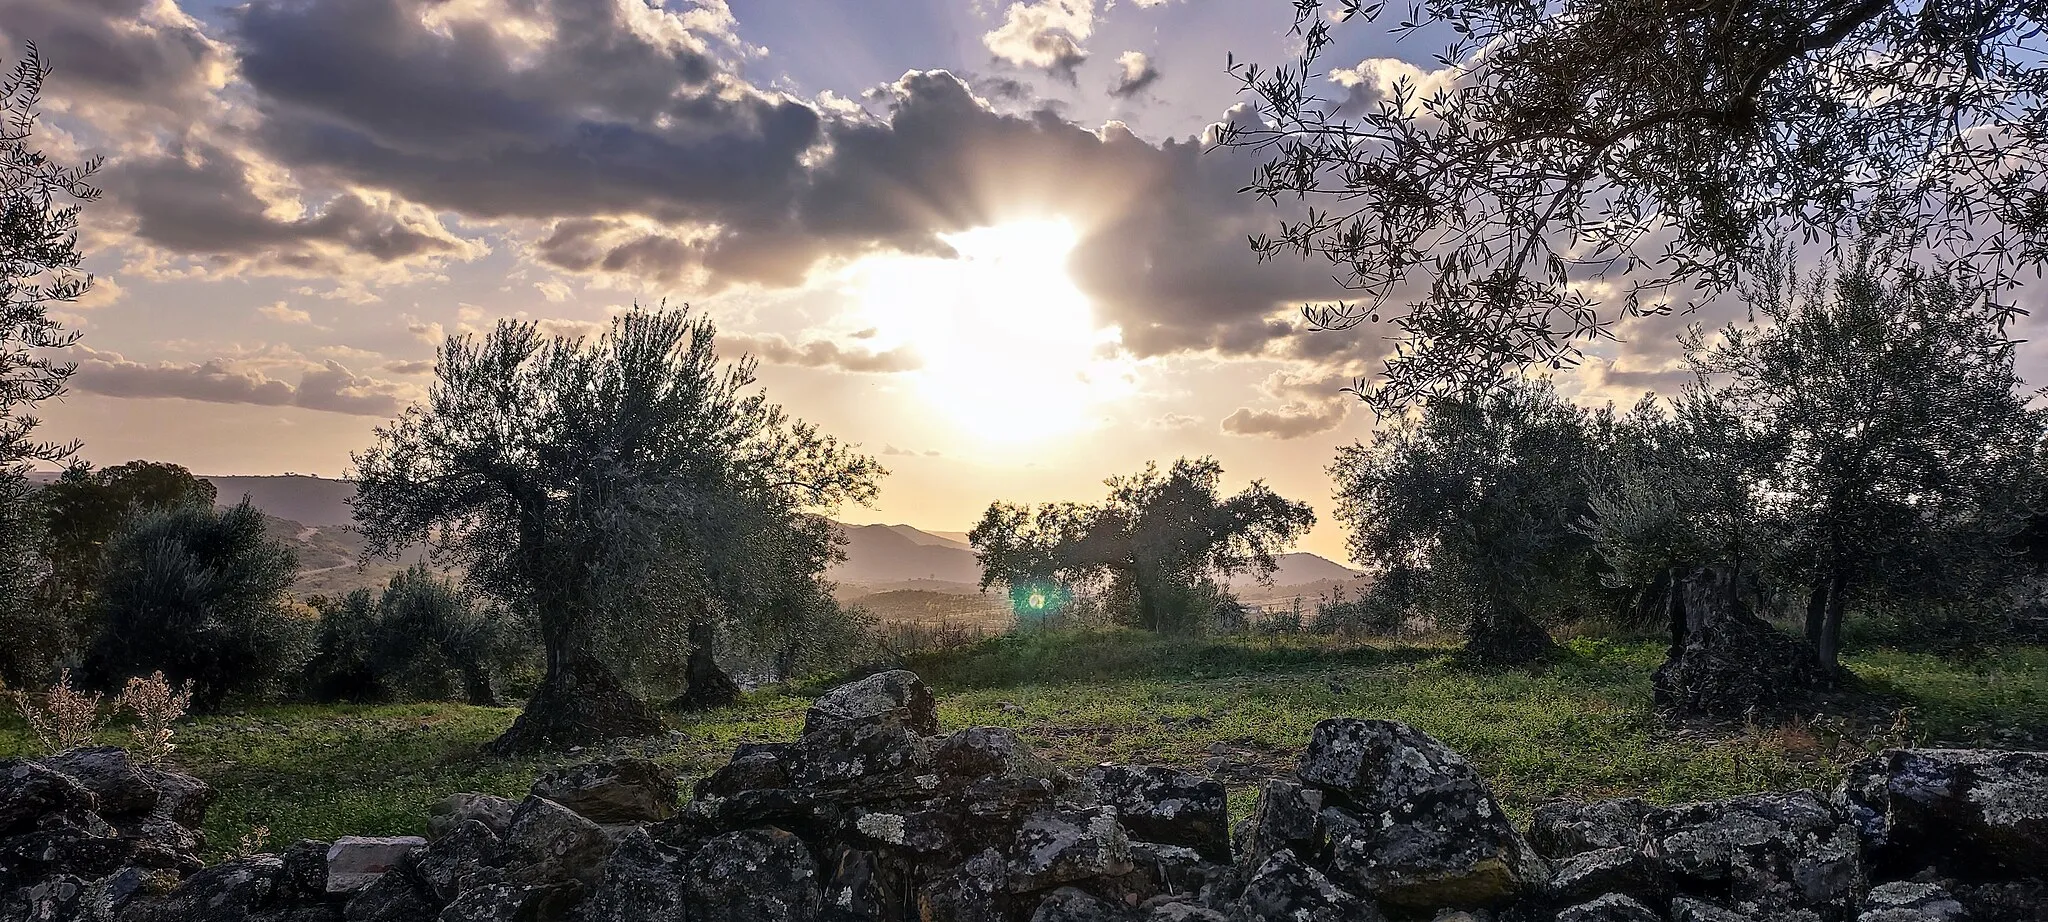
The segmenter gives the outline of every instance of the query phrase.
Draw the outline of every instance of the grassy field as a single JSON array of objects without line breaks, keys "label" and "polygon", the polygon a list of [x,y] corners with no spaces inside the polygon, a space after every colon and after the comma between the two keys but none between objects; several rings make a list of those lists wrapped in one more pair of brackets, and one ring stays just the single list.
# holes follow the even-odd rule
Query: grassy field
[{"label": "grassy field", "polygon": [[[1022,632],[912,662],[939,693],[943,726],[1012,726],[1057,761],[1076,768],[1107,760],[1168,764],[1196,771],[1216,770],[1231,785],[1235,810],[1248,810],[1256,778],[1287,771],[1316,721],[1341,714],[1406,720],[1469,755],[1518,817],[1547,798],[1635,795],[1671,802],[1834,782],[1846,760],[1884,745],[1941,743],[2048,746],[2048,647],[2005,648],[1963,662],[1894,651],[1867,652],[1848,659],[1880,705],[1864,709],[1860,718],[1824,717],[1782,728],[1670,729],[1652,714],[1647,675],[1662,653],[1655,644],[1574,639],[1554,662],[1533,670],[1475,671],[1456,663],[1443,644],[1349,642],[1298,636],[1177,640],[1120,632]],[[518,796],[548,765],[626,751],[655,758],[693,780],[720,764],[740,741],[791,739],[817,685],[755,692],[734,709],[672,720],[668,737],[543,759],[508,761],[480,757],[479,747],[509,724],[515,711],[436,703],[362,707],[270,706],[201,718],[182,728],[174,761],[222,791],[206,830],[216,852],[232,847],[255,827],[266,826],[275,844],[302,837],[421,832],[428,807],[447,793],[467,790]],[[28,750],[18,722],[0,722],[0,757]]]}]

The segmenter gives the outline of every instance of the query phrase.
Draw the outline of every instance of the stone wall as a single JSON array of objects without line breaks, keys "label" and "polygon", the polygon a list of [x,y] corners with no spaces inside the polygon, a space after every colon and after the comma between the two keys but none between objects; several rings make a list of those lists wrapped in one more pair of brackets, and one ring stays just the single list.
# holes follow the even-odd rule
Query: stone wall
[{"label": "stone wall", "polygon": [[745,745],[679,804],[674,776],[649,761],[625,760],[572,766],[540,778],[524,801],[455,793],[429,819],[429,838],[341,838],[201,868],[197,830],[212,793],[193,778],[133,765],[119,749],[91,749],[48,760],[0,762],[0,919],[9,922],[769,922],[940,922],[1374,922],[1385,918],[1457,922],[1899,922],[2048,920],[2048,753],[1898,749],[1857,764],[1839,791],[1774,793],[1660,808],[1635,800],[1544,805],[1525,831],[1514,826],[1464,757],[1400,722],[1342,718],[1317,725],[1291,779],[1264,782],[1252,815],[1232,830],[1221,783],[1167,768],[1105,765],[1077,774],[1055,769],[1006,728],[974,728],[939,734],[932,694],[913,674],[897,671],[842,686],[815,702],[796,741]]}]

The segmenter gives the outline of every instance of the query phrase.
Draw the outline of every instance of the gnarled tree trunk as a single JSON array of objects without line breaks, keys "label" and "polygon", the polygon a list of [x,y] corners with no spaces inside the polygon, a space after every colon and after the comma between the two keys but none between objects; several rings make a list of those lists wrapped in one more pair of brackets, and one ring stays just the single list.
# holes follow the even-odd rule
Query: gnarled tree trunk
[{"label": "gnarled tree trunk", "polygon": [[706,710],[731,704],[739,700],[740,688],[715,660],[716,626],[708,612],[702,612],[689,624],[688,637],[691,648],[686,667],[686,685],[684,691],[671,703],[677,710]]},{"label": "gnarled tree trunk", "polygon": [[1520,606],[1505,602],[1495,602],[1485,610],[1474,615],[1467,628],[1467,642],[1463,651],[1464,657],[1474,662],[1489,665],[1521,665],[1538,660],[1548,655],[1556,646],[1543,627]]},{"label": "gnarled tree trunk", "polygon": [[1676,583],[1670,612],[1673,643],[1666,661],[1652,674],[1656,703],[1674,717],[1728,719],[1750,716],[1775,717],[1797,712],[1809,703],[1813,692],[1825,686],[1825,673],[1812,646],[1771,626],[1744,606],[1737,590],[1737,571],[1732,567],[1713,565],[1690,568]]},{"label": "gnarled tree trunk", "polygon": [[541,611],[542,634],[547,659],[545,676],[512,726],[486,748],[494,755],[509,755],[565,749],[572,746],[589,745],[610,739],[655,736],[664,730],[659,715],[633,694],[591,650],[589,632],[570,611]]}]

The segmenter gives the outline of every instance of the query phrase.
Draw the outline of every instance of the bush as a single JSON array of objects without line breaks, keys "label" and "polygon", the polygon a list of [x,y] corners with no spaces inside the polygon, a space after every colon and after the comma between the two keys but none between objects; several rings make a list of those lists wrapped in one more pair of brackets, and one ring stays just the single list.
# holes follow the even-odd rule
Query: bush
[{"label": "bush", "polygon": [[216,710],[229,695],[275,692],[282,677],[296,675],[311,629],[286,594],[297,573],[294,552],[265,536],[262,516],[246,501],[228,510],[193,504],[136,515],[117,533],[106,549],[105,570],[97,596],[102,628],[86,658],[86,676],[97,687],[114,689],[127,677],[161,671],[174,683],[191,683],[195,710]]},{"label": "bush", "polygon": [[359,589],[337,601],[316,600],[320,621],[305,674],[308,693],[317,700],[368,702],[387,698],[444,699],[460,697],[476,705],[497,705],[497,674],[520,661],[532,659],[533,641],[514,619],[498,610],[478,607],[475,598],[420,564],[395,575],[380,595]]}]

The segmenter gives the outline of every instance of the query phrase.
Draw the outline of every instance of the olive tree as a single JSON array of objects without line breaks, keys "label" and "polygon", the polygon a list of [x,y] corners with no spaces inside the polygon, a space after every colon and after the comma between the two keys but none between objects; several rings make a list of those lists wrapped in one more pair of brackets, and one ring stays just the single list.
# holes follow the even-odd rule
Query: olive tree
[{"label": "olive tree", "polygon": [[1213,458],[1179,459],[1164,473],[1153,463],[1136,475],[1110,478],[1108,499],[1095,505],[1051,504],[1033,509],[995,502],[969,536],[983,568],[982,587],[1005,583],[1015,596],[1049,584],[1056,587],[1105,582],[1113,595],[1128,599],[1126,615],[1146,630],[1198,630],[1217,602],[1227,602],[1215,579],[1244,571],[1264,578],[1278,568],[1274,556],[1313,526],[1315,517],[1308,505],[1284,499],[1259,480],[1232,497],[1220,493],[1221,467]]},{"label": "olive tree", "polygon": [[[507,753],[658,732],[658,715],[623,684],[616,664],[605,661],[606,638],[624,630],[659,629],[680,610],[687,617],[705,617],[707,580],[697,573],[652,580],[665,567],[694,565],[706,556],[670,553],[689,523],[707,521],[733,492],[770,491],[819,507],[872,497],[880,468],[814,428],[789,419],[753,387],[753,361],[720,362],[712,322],[687,310],[635,310],[618,316],[596,340],[544,336],[533,323],[503,321],[486,336],[453,336],[440,348],[428,400],[377,431],[377,445],[354,456],[359,489],[352,503],[372,554],[390,554],[423,541],[446,561],[461,565],[472,587],[495,600],[532,611],[546,655],[545,671],[523,714],[494,745]],[[696,594],[681,599],[650,599],[653,586],[681,587]]]},{"label": "olive tree", "polygon": [[[1275,233],[1251,239],[1261,257],[1294,254],[1331,264],[1360,299],[1308,312],[1313,323],[1340,329],[1384,316],[1398,327],[1399,346],[1372,398],[1389,408],[1494,382],[1505,367],[1574,361],[1578,345],[1624,316],[1723,293],[1768,259],[1774,241],[1856,240],[1875,227],[1922,238],[1946,275],[1997,292],[2048,259],[2048,59],[2039,52],[2048,6],[2039,0],[1774,0],[1649,4],[1628,0],[1542,1],[1458,0],[1388,7],[1382,0],[1293,0],[1301,56],[1276,67],[1232,64],[1261,118],[1232,120],[1219,141],[1259,149],[1267,157],[1244,191],[1294,208]],[[1378,27],[1426,42],[1448,39],[1426,84],[1329,57],[1342,31]],[[1323,96],[1324,74],[1342,77],[1342,96]]]}]

